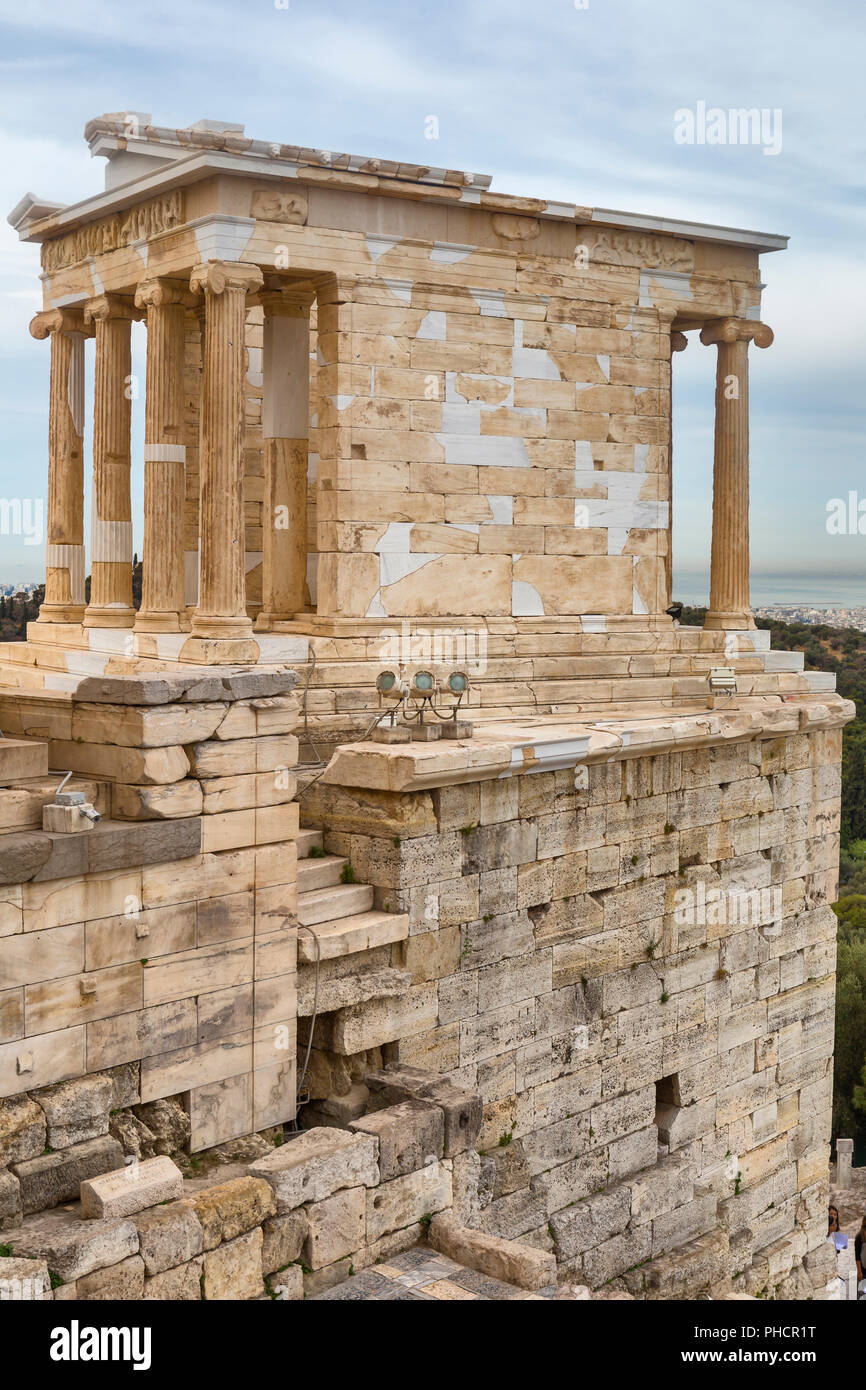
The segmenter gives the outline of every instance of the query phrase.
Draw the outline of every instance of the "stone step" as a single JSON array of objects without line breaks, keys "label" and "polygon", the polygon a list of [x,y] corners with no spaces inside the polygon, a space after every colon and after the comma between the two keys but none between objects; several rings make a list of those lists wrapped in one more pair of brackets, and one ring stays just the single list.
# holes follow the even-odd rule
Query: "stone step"
[{"label": "stone step", "polygon": [[348,917],[355,914],[365,912],[372,908],[374,895],[373,886],[362,884],[339,884],[333,886],[300,893],[298,917],[301,924],[314,926],[318,924]]},{"label": "stone step", "polygon": [[302,828],[299,833],[298,840],[298,855],[299,859],[308,857],[311,848],[316,848],[321,850],[323,846],[323,834],[322,830]]},{"label": "stone step", "polygon": [[[373,910],[360,912],[351,916],[313,924],[318,939],[321,960],[334,959],[406,939],[408,935],[409,923],[408,915]],[[310,932],[301,930],[298,935],[298,963],[311,963],[316,961],[316,944]]]},{"label": "stone step", "polygon": [[48,774],[48,744],[43,742],[0,737],[0,783],[19,779],[43,777]]},{"label": "stone step", "polygon": [[298,866],[298,892],[306,892],[326,887],[335,886],[341,882],[341,875],[349,862],[344,856],[326,855],[322,857],[300,858]]}]

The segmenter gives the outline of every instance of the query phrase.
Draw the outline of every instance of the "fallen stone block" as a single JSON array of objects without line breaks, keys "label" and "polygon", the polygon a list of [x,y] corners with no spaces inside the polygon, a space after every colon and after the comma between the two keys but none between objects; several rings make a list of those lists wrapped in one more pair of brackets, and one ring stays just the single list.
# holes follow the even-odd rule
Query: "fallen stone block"
[{"label": "fallen stone block", "polygon": [[263,1227],[262,1267],[265,1275],[284,1270],[285,1266],[293,1264],[300,1256],[309,1226],[307,1214],[303,1209],[264,1220]]},{"label": "fallen stone block", "polygon": [[114,1089],[111,1078],[106,1075],[93,1075],[63,1082],[32,1093],[32,1099],[41,1107],[46,1119],[48,1145],[57,1151],[109,1133],[109,1111],[112,1107]]},{"label": "fallen stone block", "polygon": [[381,1180],[387,1181],[420,1168],[443,1155],[444,1139],[444,1115],[441,1108],[429,1102],[413,1099],[375,1112],[350,1123],[349,1127],[353,1132],[373,1135],[379,1140],[379,1164]]},{"label": "fallen stone block", "polygon": [[371,1136],[357,1135],[329,1128],[320,1128],[307,1131],[250,1165],[247,1172],[252,1176],[264,1178],[272,1185],[277,1201],[277,1210],[281,1213],[290,1211],[306,1202],[323,1200],[343,1188],[361,1185],[374,1188],[379,1182],[378,1141]]},{"label": "fallen stone block", "polygon": [[123,1161],[123,1152],[116,1140],[107,1135],[71,1147],[60,1153],[45,1154],[12,1166],[19,1181],[21,1190],[22,1209],[25,1215],[45,1210],[63,1202],[78,1201],[81,1182],[119,1167]]},{"label": "fallen stone block", "polygon": [[194,1207],[189,1200],[182,1199],[143,1211],[136,1216],[140,1253],[144,1261],[146,1274],[152,1276],[188,1262],[204,1250],[203,1231]]},{"label": "fallen stone block", "polygon": [[231,1180],[196,1193],[188,1199],[202,1227],[204,1250],[210,1250],[223,1241],[229,1241],[261,1224],[263,1220],[274,1215],[277,1210],[277,1201],[270,1185],[263,1177],[252,1175]]},{"label": "fallen stone block", "polygon": [[429,1229],[429,1243],[436,1250],[459,1263],[489,1276],[528,1290],[535,1290],[556,1282],[557,1267],[555,1255],[547,1252],[461,1226],[444,1212],[433,1216]]},{"label": "fallen stone block", "polygon": [[134,1223],[129,1220],[95,1222],[83,1221],[76,1216],[53,1213],[28,1223],[20,1230],[10,1233],[6,1238],[16,1255],[25,1255],[45,1260],[50,1271],[66,1283],[108,1266],[117,1264],[138,1252],[138,1234]]},{"label": "fallen stone block", "polygon": [[81,1183],[80,1194],[83,1215],[87,1219],[100,1219],[128,1216],[164,1201],[179,1197],[183,1189],[183,1178],[181,1172],[167,1155],[140,1161]]},{"label": "fallen stone block", "polygon": [[0,1258],[0,1301],[50,1301],[52,1297],[51,1283],[48,1266],[45,1260],[16,1257]]},{"label": "fallen stone block", "polygon": [[97,1270],[76,1280],[76,1296],[78,1300],[101,1301],[126,1301],[142,1299],[144,1290],[144,1263],[139,1255],[133,1255],[115,1265]]},{"label": "fallen stone block", "polygon": [[257,1228],[211,1251],[204,1255],[201,1286],[204,1299],[210,1301],[255,1299],[263,1293],[263,1277],[261,1256],[263,1239],[261,1229]]}]

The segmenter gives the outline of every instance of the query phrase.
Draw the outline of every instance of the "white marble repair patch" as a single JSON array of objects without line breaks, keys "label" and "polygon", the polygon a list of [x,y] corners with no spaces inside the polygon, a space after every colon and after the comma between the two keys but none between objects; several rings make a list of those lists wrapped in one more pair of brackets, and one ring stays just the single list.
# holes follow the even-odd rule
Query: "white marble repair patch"
[{"label": "white marble repair patch", "polygon": [[486,494],[492,513],[491,522],[483,524],[493,524],[510,527],[513,523],[513,496]]},{"label": "white marble repair patch", "polygon": [[437,554],[421,553],[412,554],[389,552],[380,554],[380,588],[384,588],[399,581],[441,557]]},{"label": "white marble repair patch", "polygon": [[408,522],[390,522],[382,536],[373,548],[376,553],[409,553],[412,527],[414,523]]},{"label": "white marble repair patch", "polygon": [[403,278],[389,278],[384,278],[383,282],[392,293],[405,304],[410,305],[413,286],[413,281]]},{"label": "white marble repair patch", "polygon": [[422,320],[416,335],[416,339],[438,341],[445,341],[446,333],[446,316],[444,311],[428,311]]},{"label": "white marble repair patch", "polygon": [[477,246],[446,242],[434,241],[429,257],[430,261],[445,264],[453,264],[461,262],[478,250]]},{"label": "white marble repair patch", "polygon": [[518,437],[500,436],[477,436],[438,433],[434,436],[445,452],[445,463],[453,466],[529,467],[530,462],[524,440]]},{"label": "white marble repair patch", "polygon": [[690,283],[690,277],[688,273],[668,271],[647,271],[641,270],[639,281],[639,296],[638,307],[656,307],[651,285],[680,299],[689,301],[694,298]]},{"label": "white marble repair patch", "polygon": [[585,614],[581,616],[581,628],[583,632],[599,634],[607,632],[606,620],[606,616],[602,614]]},{"label": "white marble repair patch", "polygon": [[200,258],[203,263],[213,260],[239,261],[253,234],[255,227],[255,219],[216,213],[193,221],[187,227],[193,229]]},{"label": "white marble repair patch", "polygon": [[514,580],[512,584],[512,616],[544,616],[544,609],[541,597],[536,588],[529,582],[522,580]]},{"label": "white marble repair patch", "polygon": [[558,381],[562,380],[561,373],[547,350],[538,348],[527,348],[514,346],[513,355],[513,376],[518,377],[539,380]]},{"label": "white marble repair patch", "polygon": [[644,443],[634,445],[634,469],[636,473],[646,473],[648,462],[649,444]]},{"label": "white marble repair patch", "polygon": [[401,238],[371,233],[366,233],[365,240],[368,253],[373,261],[377,261],[382,256],[399,244]]},{"label": "white marble repair patch", "polygon": [[607,381],[610,382],[610,358],[609,354],[596,354],[596,360]]},{"label": "white marble repair patch", "polygon": [[508,318],[504,303],[504,291],[499,290],[469,287],[469,292],[479,307],[482,316]]}]

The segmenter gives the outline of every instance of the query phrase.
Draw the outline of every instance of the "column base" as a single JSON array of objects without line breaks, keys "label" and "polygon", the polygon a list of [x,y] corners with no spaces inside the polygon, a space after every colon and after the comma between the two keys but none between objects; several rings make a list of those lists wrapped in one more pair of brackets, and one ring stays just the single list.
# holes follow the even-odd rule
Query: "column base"
[{"label": "column base", "polygon": [[133,607],[115,606],[101,608],[87,607],[83,616],[83,624],[85,628],[132,628],[137,614]]},{"label": "column base", "polygon": [[82,623],[85,612],[85,606],[72,604],[47,604],[43,602],[40,608],[36,621],[42,623]]},{"label": "column base", "polygon": [[178,655],[178,661],[206,665],[244,665],[257,664],[260,652],[258,644],[251,638],[214,638],[191,635],[183,645]]},{"label": "column base", "polygon": [[703,625],[705,629],[714,630],[733,630],[737,631],[756,628],[756,624],[751,610],[729,611],[720,611],[708,610]]},{"label": "column base", "polygon": [[187,624],[179,611],[158,611],[144,612],[140,610],[135,616],[134,630],[148,633],[179,632],[189,629]]}]

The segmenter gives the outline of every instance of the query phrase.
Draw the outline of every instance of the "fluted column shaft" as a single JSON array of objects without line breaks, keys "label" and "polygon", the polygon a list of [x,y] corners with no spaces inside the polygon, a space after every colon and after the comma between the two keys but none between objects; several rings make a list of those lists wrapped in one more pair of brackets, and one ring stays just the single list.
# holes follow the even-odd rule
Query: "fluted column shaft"
[{"label": "fluted column shaft", "polygon": [[196,301],[185,287],[162,279],[142,283],[136,294],[136,306],[146,307],[147,339],[144,468],[144,507],[142,603],[134,625],[138,631],[180,631],[185,617],[184,574],[184,501],[185,495],[184,396],[185,308]]},{"label": "fluted column shaft", "polygon": [[737,630],[756,626],[750,608],[749,585],[749,413],[748,346],[751,339],[762,347],[769,346],[773,339],[772,331],[757,321],[727,318],[710,322],[701,330],[701,341],[706,344],[716,343],[718,349],[715,402],[714,466],[710,593],[710,605],[704,622],[707,628]]},{"label": "fluted column shaft", "polygon": [[260,298],[264,311],[263,346],[263,395],[262,410],[265,483],[263,509],[263,578],[262,609],[256,623],[257,629],[269,629],[275,621],[290,619],[305,607],[307,552],[307,472],[309,441],[309,316],[312,297],[288,289],[264,293]]},{"label": "fluted column shaft", "polygon": [[40,609],[39,622],[80,622],[84,614],[85,598],[85,566],[83,520],[84,495],[83,452],[84,398],[84,344],[89,332],[80,309],[49,310],[38,314],[30,324],[31,335],[40,340],[50,336],[51,350],[49,397],[48,486],[47,492],[45,597]]},{"label": "fluted column shaft", "polygon": [[85,320],[95,325],[95,351],[91,552],[91,597],[84,616],[85,627],[131,627],[135,616],[132,601],[132,523],[130,481],[131,371],[131,321],[139,315],[132,301],[112,295],[104,295],[85,304]]},{"label": "fluted column shaft", "polygon": [[253,628],[246,611],[243,484],[244,472],[243,439],[244,434],[245,328],[247,294],[261,287],[263,277],[258,267],[232,262],[211,262],[193,272],[192,289],[205,295],[205,316],[200,436],[200,575],[198,605],[192,618],[191,631],[195,637],[215,639],[249,639]]}]

